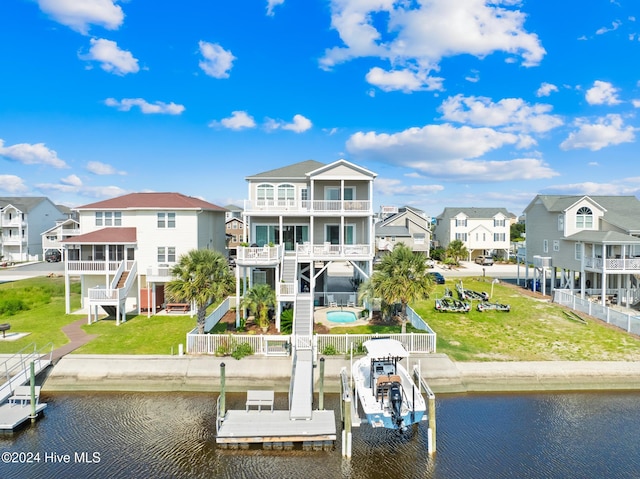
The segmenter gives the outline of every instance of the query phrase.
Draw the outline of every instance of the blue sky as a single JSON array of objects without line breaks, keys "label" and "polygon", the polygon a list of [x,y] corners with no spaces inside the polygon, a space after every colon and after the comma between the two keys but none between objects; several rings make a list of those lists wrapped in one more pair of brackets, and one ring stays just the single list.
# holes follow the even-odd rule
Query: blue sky
[{"label": "blue sky", "polygon": [[636,168],[640,99],[640,4],[630,0],[550,1],[487,0],[183,0],[179,2],[130,0],[2,0],[0,6],[0,196],[44,195],[61,204],[77,206],[134,191],[178,191],[222,206],[247,199],[246,176],[309,159],[327,163],[343,158],[376,172],[375,205],[414,206],[435,217],[446,207],[503,206],[518,216],[536,194],[639,195],[640,175]]}]

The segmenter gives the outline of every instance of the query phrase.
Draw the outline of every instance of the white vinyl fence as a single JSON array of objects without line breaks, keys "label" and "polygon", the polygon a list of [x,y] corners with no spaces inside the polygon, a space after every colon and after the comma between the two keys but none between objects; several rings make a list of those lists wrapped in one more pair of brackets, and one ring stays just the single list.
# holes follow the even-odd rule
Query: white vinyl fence
[{"label": "white vinyl fence", "polygon": [[623,312],[603,305],[575,295],[571,290],[564,290],[556,289],[554,292],[553,302],[566,306],[576,311],[579,311],[599,319],[613,325],[630,333],[636,334],[640,334],[640,316],[636,313]]}]

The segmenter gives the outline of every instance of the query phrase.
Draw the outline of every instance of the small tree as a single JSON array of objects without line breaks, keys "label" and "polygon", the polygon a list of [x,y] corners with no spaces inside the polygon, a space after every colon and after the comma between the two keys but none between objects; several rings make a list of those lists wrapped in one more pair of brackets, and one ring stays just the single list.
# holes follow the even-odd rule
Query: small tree
[{"label": "small tree", "polygon": [[468,251],[464,244],[461,240],[455,240],[448,244],[446,251],[446,256],[454,261],[455,265],[458,265],[461,258],[465,258],[468,257]]},{"label": "small tree", "polygon": [[269,328],[269,320],[268,316],[269,308],[275,306],[276,302],[276,295],[274,290],[267,284],[257,284],[247,291],[241,302],[241,307],[249,309],[255,316],[258,326],[265,330]]},{"label": "small tree", "polygon": [[215,301],[220,301],[224,297],[232,292],[234,288],[235,280],[229,271],[226,258],[218,251],[204,250],[192,250],[180,257],[178,263],[172,268],[171,272],[175,279],[171,280],[166,287],[167,293],[177,301],[194,302],[197,309],[197,326],[199,335],[204,333],[207,306]]}]

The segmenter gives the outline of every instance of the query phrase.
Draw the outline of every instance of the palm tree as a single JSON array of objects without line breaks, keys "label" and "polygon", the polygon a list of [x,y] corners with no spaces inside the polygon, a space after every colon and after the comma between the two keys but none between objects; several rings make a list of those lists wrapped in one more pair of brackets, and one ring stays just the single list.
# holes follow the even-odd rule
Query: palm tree
[{"label": "palm tree", "polygon": [[389,254],[384,256],[378,268],[372,275],[369,281],[365,282],[360,294],[368,296],[374,295],[382,299],[383,303],[390,304],[401,303],[402,334],[406,332],[406,307],[408,303],[423,299],[428,297],[433,288],[433,284],[426,263],[426,256],[422,253],[415,253],[408,247],[400,242]]},{"label": "palm tree", "polygon": [[192,250],[180,257],[178,263],[172,268],[171,272],[175,279],[168,282],[166,287],[168,295],[172,297],[177,301],[194,302],[197,308],[197,326],[199,335],[204,333],[207,306],[213,302],[217,302],[234,291],[235,279],[229,270],[226,258],[220,252],[204,249]]},{"label": "palm tree", "polygon": [[461,258],[468,257],[468,251],[464,244],[461,240],[455,240],[448,244],[446,251],[446,256],[453,259],[454,263],[458,265]]},{"label": "palm tree", "polygon": [[269,323],[268,312],[270,307],[276,306],[276,295],[274,290],[267,284],[257,284],[247,291],[241,302],[241,307],[249,309],[256,317],[258,326],[264,330],[268,329]]}]

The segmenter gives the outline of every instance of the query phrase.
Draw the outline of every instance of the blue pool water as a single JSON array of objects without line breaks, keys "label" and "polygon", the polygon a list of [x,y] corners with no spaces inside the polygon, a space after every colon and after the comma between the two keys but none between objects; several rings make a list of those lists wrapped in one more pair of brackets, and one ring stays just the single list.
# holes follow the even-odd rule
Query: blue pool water
[{"label": "blue pool water", "polygon": [[345,323],[356,322],[357,318],[354,312],[348,311],[329,311],[325,314],[328,321],[338,323]]}]

